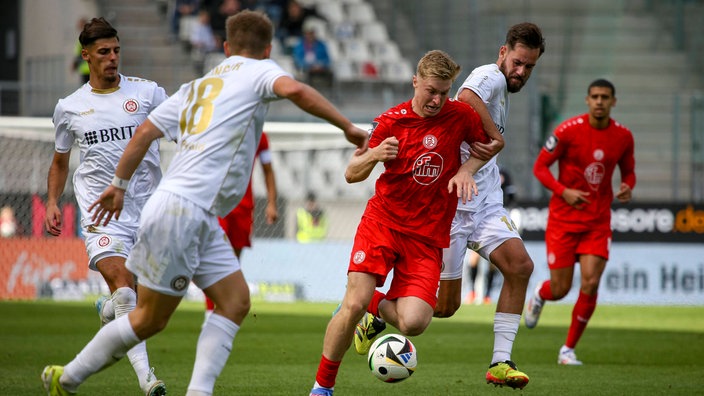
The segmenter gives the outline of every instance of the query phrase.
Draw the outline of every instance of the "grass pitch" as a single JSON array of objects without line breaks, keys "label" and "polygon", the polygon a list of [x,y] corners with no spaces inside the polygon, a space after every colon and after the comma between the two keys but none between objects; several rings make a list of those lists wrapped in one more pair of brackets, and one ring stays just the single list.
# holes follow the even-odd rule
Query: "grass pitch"
[{"label": "grass pitch", "polygon": [[[523,391],[486,385],[484,378],[493,348],[493,306],[463,306],[453,319],[435,319],[423,335],[411,338],[419,351],[417,372],[408,380],[395,384],[382,383],[368,371],[365,358],[349,351],[341,367],[336,386],[337,395],[583,395],[691,395],[704,393],[704,369],[701,362],[704,354],[704,307],[665,307],[599,306],[577,348],[578,357],[586,364],[581,367],[565,367],[556,365],[557,353],[565,338],[571,310],[569,304],[547,304],[537,329],[520,328],[513,351],[513,359],[532,379]],[[335,304],[277,304],[256,302],[236,338],[231,356],[216,384],[215,395],[307,395],[313,383],[321,351],[324,331]],[[43,394],[39,375],[46,364],[67,364],[98,330],[98,319],[91,302],[2,302],[0,306],[0,394],[18,396]],[[170,395],[184,395],[189,381],[204,309],[200,303],[183,303],[174,315],[167,329],[148,341],[151,364],[156,367],[156,375],[166,382]],[[126,358],[92,377],[79,388],[79,395],[141,395],[135,375]]]}]

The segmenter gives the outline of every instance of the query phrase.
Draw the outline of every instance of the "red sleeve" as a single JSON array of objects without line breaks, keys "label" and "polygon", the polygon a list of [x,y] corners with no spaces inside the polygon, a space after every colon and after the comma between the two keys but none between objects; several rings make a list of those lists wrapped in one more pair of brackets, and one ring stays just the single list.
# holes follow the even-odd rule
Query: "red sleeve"
[{"label": "red sleeve", "polygon": [[269,148],[269,143],[267,134],[264,132],[262,132],[259,145],[257,149],[257,154],[262,151],[270,149]]},{"label": "red sleeve", "polygon": [[635,186],[636,182],[635,168],[634,145],[633,136],[629,134],[629,139],[626,150],[618,163],[621,175],[621,181],[627,184],[632,190]]},{"label": "red sleeve", "polygon": [[389,131],[390,129],[385,121],[381,117],[377,117],[372,123],[370,133],[368,146],[371,148],[378,146],[382,141],[389,137]]},{"label": "red sleeve", "polygon": [[533,172],[536,178],[548,189],[558,196],[567,188],[559,183],[550,170],[550,166],[559,158],[565,145],[564,142],[560,144],[559,140],[554,133],[547,140],[544,146],[541,150],[536,160],[533,168]]}]

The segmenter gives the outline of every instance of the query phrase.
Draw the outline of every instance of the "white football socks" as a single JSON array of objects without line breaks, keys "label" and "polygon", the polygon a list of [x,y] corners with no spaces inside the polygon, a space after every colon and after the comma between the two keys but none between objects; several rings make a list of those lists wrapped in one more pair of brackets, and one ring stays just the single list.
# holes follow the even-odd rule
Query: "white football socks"
[{"label": "white football socks", "polygon": [[494,342],[493,355],[491,363],[502,362],[507,360],[511,360],[511,354],[514,341],[519,327],[521,315],[501,312],[496,312],[494,319],[494,330],[495,338]]},{"label": "white football socks", "polygon": [[61,383],[65,390],[72,392],[91,375],[116,362],[131,348],[140,342],[133,330],[127,316],[123,316],[103,326],[95,336],[76,356],[73,360],[64,367],[64,372],[61,378]]},{"label": "white football socks", "polygon": [[[146,380],[150,370],[149,360],[146,348],[146,342],[140,342],[127,352],[128,358],[139,380],[140,387],[144,388],[146,384]],[[137,296],[135,291],[128,287],[121,287],[114,292],[110,300],[112,300],[116,318],[125,316],[136,307]]]},{"label": "white football socks", "polygon": [[211,395],[217,378],[221,372],[230,355],[234,338],[239,329],[238,325],[226,318],[216,313],[212,313],[203,325],[197,344],[196,357],[192,377],[188,389],[187,395]]}]

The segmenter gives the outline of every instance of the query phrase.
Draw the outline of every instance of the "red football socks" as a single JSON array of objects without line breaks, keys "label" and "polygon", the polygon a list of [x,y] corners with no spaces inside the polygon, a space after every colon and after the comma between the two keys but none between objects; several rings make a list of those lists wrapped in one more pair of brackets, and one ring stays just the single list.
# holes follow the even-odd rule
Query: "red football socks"
[{"label": "red football socks", "polygon": [[321,359],[316,376],[316,380],[319,385],[328,388],[332,389],[334,387],[336,378],[341,362],[335,362],[328,360],[325,356],[321,355]]},{"label": "red football socks", "polygon": [[384,299],[386,295],[376,290],[375,290],[371,301],[367,309],[367,311],[373,314],[374,316],[379,317],[379,305],[380,301]]},{"label": "red football socks", "polygon": [[574,349],[587,326],[589,320],[595,310],[597,301],[597,295],[590,296],[580,291],[580,293],[572,313],[572,321],[567,336],[565,346]]}]

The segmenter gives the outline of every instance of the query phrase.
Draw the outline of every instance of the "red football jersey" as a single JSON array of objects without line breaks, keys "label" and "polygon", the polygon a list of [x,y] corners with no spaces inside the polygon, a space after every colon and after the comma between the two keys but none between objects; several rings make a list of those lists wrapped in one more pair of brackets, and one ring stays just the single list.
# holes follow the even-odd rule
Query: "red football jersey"
[{"label": "red football jersey", "polygon": [[[548,139],[538,156],[533,169],[535,175],[545,187],[553,192],[549,206],[550,223],[558,223],[576,231],[592,227],[596,224],[610,224],[611,206],[614,196],[612,185],[612,178],[615,167],[619,166],[622,181],[633,188],[636,182],[633,134],[629,130],[612,119],[606,129],[595,129],[589,123],[589,114],[584,114],[565,121],[559,125]],[[576,189],[589,192],[587,199],[592,202],[579,210],[567,204],[561,196],[565,188]],[[559,174],[556,181],[549,168],[555,161],[559,161]]]},{"label": "red football jersey", "polygon": [[454,216],[457,204],[456,192],[448,193],[448,182],[457,172],[461,164],[459,147],[462,142],[490,142],[483,128],[480,118],[471,106],[458,101],[448,100],[436,116],[423,118],[414,113],[409,101],[392,108],[375,119],[368,147],[375,147],[388,137],[394,136],[400,141],[397,159],[383,163],[386,168],[376,182],[375,194],[369,201],[364,215],[390,228],[417,238],[432,246],[449,247],[449,235],[451,222]]}]

